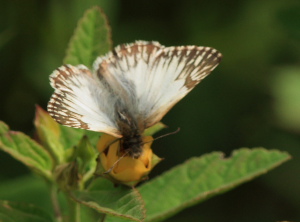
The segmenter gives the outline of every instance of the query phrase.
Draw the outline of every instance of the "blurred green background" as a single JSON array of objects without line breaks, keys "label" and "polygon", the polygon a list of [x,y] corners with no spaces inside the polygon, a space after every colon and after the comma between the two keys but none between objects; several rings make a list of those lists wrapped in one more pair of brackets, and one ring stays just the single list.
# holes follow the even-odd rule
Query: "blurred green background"
[{"label": "blurred green background", "polygon": [[[165,46],[178,45],[200,45],[214,47],[223,53],[223,61],[216,70],[168,113],[163,122],[169,126],[162,134],[181,128],[181,133],[156,141],[153,146],[155,153],[166,159],[156,167],[151,178],[193,156],[199,156],[207,152],[223,151],[228,157],[232,150],[242,147],[255,147],[262,146],[270,149],[274,148],[289,152],[293,157],[291,161],[263,176],[232,191],[186,210],[167,221],[279,221],[283,220],[300,221],[300,47],[300,1],[284,0],[213,0],[207,1],[187,0],[183,1],[169,0],[164,1],[110,0],[68,0],[64,1],[56,0],[20,0],[8,1],[0,0],[1,9],[0,22],[0,119],[10,125],[11,129],[21,131],[33,136],[33,121],[36,103],[45,108],[53,90],[50,88],[48,77],[54,69],[60,66],[69,40],[79,19],[87,9],[94,5],[100,5],[108,17],[111,26],[114,45],[140,40],[156,40]],[[41,206],[48,206],[41,192],[32,193],[25,198],[19,190],[24,189],[17,179],[29,173],[27,169],[1,151],[0,156],[0,199],[32,201]],[[38,190],[39,184],[33,184],[27,188],[34,187]],[[10,181],[15,180],[14,187]]]}]

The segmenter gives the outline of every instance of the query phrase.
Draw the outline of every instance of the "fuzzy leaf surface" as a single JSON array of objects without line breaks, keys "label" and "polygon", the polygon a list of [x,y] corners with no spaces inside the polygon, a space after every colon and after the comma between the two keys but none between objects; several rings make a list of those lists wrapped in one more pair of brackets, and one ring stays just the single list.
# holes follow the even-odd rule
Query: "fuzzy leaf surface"
[{"label": "fuzzy leaf surface", "polygon": [[53,222],[52,218],[45,212],[41,209],[33,205],[29,204],[25,204],[17,203],[6,201],[0,201],[0,221],[7,222]]},{"label": "fuzzy leaf surface", "polygon": [[68,127],[59,124],[49,115],[47,111],[43,110],[41,107],[37,106],[36,111],[35,121],[34,122],[39,140],[43,145],[53,156],[57,163],[62,163],[66,161],[68,154],[66,154],[66,150],[73,152],[69,149],[77,145],[81,139],[86,135],[91,143],[95,146],[100,137],[101,133]]},{"label": "fuzzy leaf surface", "polygon": [[0,137],[0,149],[9,154],[13,157],[21,162],[26,165],[34,171],[46,178],[51,180],[51,171],[53,166],[53,162],[51,157],[49,153],[45,149],[45,148],[40,145],[29,137],[21,132],[13,131],[9,131],[8,127],[5,123],[0,121],[0,130],[1,128]]},{"label": "fuzzy leaf surface", "polygon": [[103,213],[110,215],[116,216],[117,219],[122,218],[134,221],[141,221],[144,219],[145,215],[144,203],[139,193],[136,189],[132,189],[123,186],[115,187],[114,188],[113,184],[105,179],[101,178],[94,182],[92,188],[87,191],[81,191],[73,193],[73,198],[80,203],[97,211]]},{"label": "fuzzy leaf surface", "polygon": [[71,38],[64,62],[66,64],[77,65],[81,64],[85,65],[90,68],[92,67],[93,63],[97,57],[103,55],[108,52],[111,48],[112,44],[111,39],[111,32],[105,15],[99,7],[94,7],[88,10],[87,10],[83,17],[79,22],[72,38]]},{"label": "fuzzy leaf surface", "polygon": [[243,148],[233,152],[232,156],[228,158],[224,158],[222,152],[215,152],[198,157],[192,158],[183,164],[177,166],[160,176],[152,180],[138,188],[144,200],[147,211],[147,216],[145,221],[162,221],[167,218],[190,206],[194,205],[211,197],[225,192],[260,175],[261,175],[290,159],[289,154],[276,150],[267,150],[263,148],[247,149],[249,148]]}]

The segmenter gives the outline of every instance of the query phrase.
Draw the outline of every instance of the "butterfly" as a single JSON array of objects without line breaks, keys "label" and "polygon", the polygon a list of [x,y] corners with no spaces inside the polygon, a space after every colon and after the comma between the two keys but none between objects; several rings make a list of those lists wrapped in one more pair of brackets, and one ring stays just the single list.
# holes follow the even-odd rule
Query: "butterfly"
[{"label": "butterfly", "polygon": [[142,138],[144,130],[159,122],[170,109],[186,95],[204,78],[212,72],[221,60],[222,54],[215,49],[209,47],[189,46],[180,46],[166,47],[157,42],[137,41],[133,43],[120,45],[104,56],[98,57],[94,63],[92,71],[83,65],[74,66],[70,65],[64,65],[55,70],[50,76],[50,83],[55,90],[48,104],[47,110],[54,120],[63,125],[71,127],[101,132],[114,136],[120,140],[120,152],[137,159],[143,154],[143,145]]}]

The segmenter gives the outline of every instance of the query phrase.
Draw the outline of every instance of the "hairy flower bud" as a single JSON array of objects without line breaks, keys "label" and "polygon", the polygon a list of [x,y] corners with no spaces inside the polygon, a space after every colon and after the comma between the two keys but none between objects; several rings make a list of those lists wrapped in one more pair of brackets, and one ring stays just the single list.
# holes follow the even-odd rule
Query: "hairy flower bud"
[{"label": "hairy flower bud", "polygon": [[122,156],[119,151],[120,145],[120,140],[110,135],[103,134],[100,139],[97,145],[97,148],[100,153],[98,160],[98,165],[97,169],[96,174],[101,174],[116,183],[121,183],[129,186],[133,186],[139,182],[143,180],[147,179],[147,176],[153,168],[160,160],[152,151],[151,146],[153,138],[150,136],[144,136],[142,139],[144,143],[143,148],[143,153],[139,158],[135,159],[128,155],[123,157]]}]

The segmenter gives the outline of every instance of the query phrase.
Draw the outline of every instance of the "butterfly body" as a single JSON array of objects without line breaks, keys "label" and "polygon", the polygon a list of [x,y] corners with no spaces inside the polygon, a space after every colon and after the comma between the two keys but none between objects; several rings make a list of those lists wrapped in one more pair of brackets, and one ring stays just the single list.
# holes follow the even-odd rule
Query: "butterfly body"
[{"label": "butterfly body", "polygon": [[123,155],[126,153],[133,158],[139,158],[142,153],[142,150],[143,144],[141,132],[144,131],[138,128],[138,124],[134,118],[128,114],[125,110],[121,111],[117,109],[117,123],[118,127],[122,133],[123,137],[120,140],[120,154]]},{"label": "butterfly body", "polygon": [[168,111],[189,92],[218,65],[222,57],[221,53],[211,47],[187,46],[165,47],[156,42],[137,41],[130,44],[120,45],[106,55],[100,57],[96,60],[92,71],[82,65],[77,66],[65,65],[54,71],[50,77],[51,85],[55,90],[48,104],[48,112],[57,122],[70,127],[78,128],[107,133],[119,139],[120,143],[119,156],[128,155],[134,158],[139,158],[143,152],[143,146],[142,137],[144,130],[159,122]]}]

